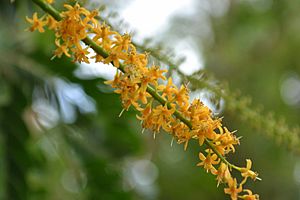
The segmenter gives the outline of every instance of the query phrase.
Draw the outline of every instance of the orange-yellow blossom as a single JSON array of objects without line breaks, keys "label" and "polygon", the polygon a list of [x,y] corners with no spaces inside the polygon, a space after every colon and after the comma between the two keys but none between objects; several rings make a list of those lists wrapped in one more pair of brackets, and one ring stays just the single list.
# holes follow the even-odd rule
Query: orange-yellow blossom
[{"label": "orange-yellow blossom", "polygon": [[44,26],[45,26],[47,22],[43,21],[43,20],[38,18],[37,12],[36,11],[33,15],[32,19],[30,19],[30,18],[26,16],[26,20],[31,24],[33,25],[28,29],[28,30],[32,32],[36,30],[37,30],[42,33],[46,30],[44,30]]},{"label": "orange-yellow blossom", "polygon": [[245,200],[259,200],[259,195],[255,194],[253,194],[251,190],[245,189],[243,191],[248,193],[246,194],[238,197]]},{"label": "orange-yellow blossom", "polygon": [[258,174],[257,173],[252,171],[251,169],[252,165],[252,161],[250,159],[246,159],[246,168],[242,168],[241,171],[241,175],[246,178],[250,177],[250,178],[254,180],[259,179],[258,176]]},{"label": "orange-yellow blossom", "polygon": [[[161,80],[166,80],[164,73],[168,71],[154,65],[148,67],[148,53],[138,53],[135,46],[131,42],[131,36],[127,34],[122,35],[112,30],[105,23],[101,23],[94,18],[98,15],[98,11],[88,11],[77,3],[73,6],[66,4],[64,6],[67,10],[59,14],[62,19],[58,21],[48,15],[44,21],[38,18],[36,12],[32,19],[26,18],[28,22],[33,25],[28,29],[32,31],[37,30],[43,33],[45,24],[50,29],[54,31],[56,38],[55,43],[57,47],[54,53],[58,58],[64,55],[71,57],[77,62],[81,62],[90,63],[90,58],[94,58],[96,62],[111,63],[120,70],[116,74],[113,80],[104,82],[115,88],[114,92],[120,95],[121,100],[124,110],[128,110],[132,105],[140,114],[136,116],[142,123],[142,127],[149,129],[155,133],[159,132],[161,128],[172,136],[179,144],[184,143],[184,149],[187,149],[190,140],[198,140],[200,147],[205,143],[207,147],[205,151],[207,153],[206,157],[201,151],[199,155],[200,162],[196,166],[203,166],[205,170],[217,176],[218,185],[222,182],[229,187],[224,189],[225,193],[230,195],[232,200],[239,198],[251,200],[257,197],[249,190],[243,190],[248,194],[237,196],[242,190],[242,185],[246,182],[247,178],[257,179],[257,173],[251,171],[251,161],[247,159],[247,166],[244,168],[237,167],[229,163],[225,158],[226,154],[231,152],[235,152],[235,145],[239,145],[239,140],[235,135],[222,125],[221,119],[214,117],[211,110],[198,99],[196,99],[190,102],[189,95],[189,91],[186,85],[176,86],[173,82],[172,77],[168,78],[167,84],[161,84]],[[231,177],[229,170],[233,168],[239,170],[244,179],[239,185],[236,179]],[[88,50],[89,46],[82,46],[82,40],[96,51],[96,55],[91,56]],[[92,35],[92,39],[86,40],[86,38]],[[103,50],[96,50],[95,45]],[[159,102],[153,102],[154,98]],[[48,0],[51,4],[52,0]]]},{"label": "orange-yellow blossom", "polygon": [[220,160],[216,154],[211,154],[211,153],[210,151],[206,157],[205,157],[203,153],[200,152],[199,155],[199,159],[203,162],[198,163],[197,166],[203,166],[206,171],[209,172],[209,171],[213,174],[215,174],[217,171],[213,165],[219,164]]},{"label": "orange-yellow blossom", "polygon": [[242,192],[243,188],[242,190],[242,185],[239,185],[238,187],[236,178],[232,179],[234,178],[230,178],[227,183],[228,183],[228,188],[225,188],[224,191],[225,193],[230,195],[232,200],[237,200],[238,196],[239,193]]}]

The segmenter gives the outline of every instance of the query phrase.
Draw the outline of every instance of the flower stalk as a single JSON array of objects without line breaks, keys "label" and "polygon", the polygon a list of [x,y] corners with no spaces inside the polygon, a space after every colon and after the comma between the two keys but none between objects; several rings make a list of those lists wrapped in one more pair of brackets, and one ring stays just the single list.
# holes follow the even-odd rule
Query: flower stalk
[{"label": "flower stalk", "polygon": [[[230,195],[232,200],[239,199],[258,199],[258,195],[253,195],[251,191],[247,189],[243,190],[242,188],[248,177],[254,180],[258,179],[257,174],[251,170],[251,160],[247,160],[247,167],[239,167],[229,162],[225,157],[227,153],[235,151],[234,145],[239,144],[239,139],[231,132],[227,128],[222,126],[221,119],[212,119],[211,112],[199,99],[189,102],[189,92],[186,86],[176,87],[169,77],[167,85],[159,85],[158,79],[167,80],[163,74],[167,70],[162,70],[157,66],[147,67],[147,54],[139,54],[136,50],[135,46],[131,43],[131,37],[127,34],[121,35],[118,33],[110,30],[108,26],[99,22],[94,18],[98,15],[98,11],[89,11],[77,4],[73,6],[65,4],[67,11],[59,12],[52,6],[43,0],[31,0],[35,3],[48,14],[45,21],[43,17],[38,21],[35,13],[35,18],[31,20],[27,17],[27,21],[32,24],[29,30],[41,30],[42,26],[47,26],[55,32],[57,49],[54,53],[56,57],[66,56],[73,57],[75,62],[84,62],[89,63],[90,53],[87,48],[90,47],[97,54],[90,58],[95,58],[96,62],[109,63],[113,64],[120,72],[116,73],[114,80],[105,82],[115,88],[115,93],[120,94],[124,109],[128,110],[131,105],[142,114],[136,117],[142,121],[142,126],[153,131],[155,136],[161,129],[172,135],[172,139],[176,139],[179,144],[184,143],[184,149],[186,150],[189,140],[194,139],[198,140],[200,146],[206,143],[207,149],[203,152],[198,153],[201,161],[197,166],[203,166],[207,171],[217,176],[218,184],[222,182],[229,186],[223,190],[225,193]],[[238,170],[244,179],[241,183],[237,184],[237,180],[231,176],[230,171],[233,169]],[[155,99],[161,105],[154,106],[151,99]],[[84,48],[80,43],[82,40],[88,47]],[[243,191],[247,193],[243,195],[238,195]],[[91,33],[95,36],[90,37]]]}]

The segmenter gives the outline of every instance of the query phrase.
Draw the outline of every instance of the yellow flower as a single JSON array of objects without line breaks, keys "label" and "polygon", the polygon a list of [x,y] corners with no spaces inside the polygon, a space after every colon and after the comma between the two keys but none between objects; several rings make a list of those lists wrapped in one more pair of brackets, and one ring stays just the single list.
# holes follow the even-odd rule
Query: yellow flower
[{"label": "yellow flower", "polygon": [[66,17],[61,21],[60,21],[58,26],[58,30],[56,33],[56,38],[61,37],[65,42],[69,42],[74,45],[77,44],[79,44],[82,39],[86,38],[87,34],[84,23],[83,25],[80,21],[81,20],[73,19],[70,17]]},{"label": "yellow flower", "polygon": [[238,188],[237,184],[237,180],[234,178],[235,179],[231,178],[230,178],[227,183],[228,183],[228,188],[224,188],[224,190],[225,194],[229,194],[230,195],[232,200],[237,200],[238,196],[239,193],[242,192],[242,186],[241,184]]},{"label": "yellow flower", "polygon": [[152,110],[152,104],[150,103],[144,108],[139,108],[138,111],[140,111],[142,115],[140,116],[136,115],[137,118],[142,121],[146,120],[150,115]]},{"label": "yellow flower", "polygon": [[47,25],[50,30],[53,30],[57,28],[58,23],[57,22],[52,16],[48,15],[47,18]]},{"label": "yellow flower", "polygon": [[195,99],[191,104],[188,111],[190,112],[190,118],[192,123],[195,128],[199,125],[197,124],[201,124],[201,121],[206,121],[210,119],[211,119],[211,112],[209,108],[202,103],[199,99]]},{"label": "yellow flower", "polygon": [[146,53],[142,54],[138,54],[136,51],[134,46],[131,46],[130,51],[127,55],[127,57],[124,61],[124,64],[127,64],[132,65],[140,69],[140,70],[144,70],[146,67],[148,62],[147,58],[147,54]]},{"label": "yellow flower", "polygon": [[68,9],[68,11],[63,12],[62,15],[63,17],[76,18],[76,19],[80,18],[80,14],[83,14],[87,16],[90,15],[90,12],[86,9],[82,7],[77,3],[73,6],[72,6],[68,4],[64,4],[64,7]]},{"label": "yellow flower", "polygon": [[259,179],[258,176],[259,175],[255,172],[251,171],[252,161],[250,159],[246,159],[246,168],[242,168],[241,171],[241,175],[246,178],[249,177],[254,180]]},{"label": "yellow flower", "polygon": [[68,52],[69,50],[67,46],[65,45],[61,45],[59,41],[60,40],[55,40],[55,45],[56,43],[57,48],[54,53],[54,55],[60,58],[64,53],[67,57],[71,57],[71,56]]},{"label": "yellow flower", "polygon": [[[110,30],[110,27],[104,24],[100,25],[98,25],[93,28],[93,33],[95,33],[95,36],[93,38],[94,41],[98,41],[106,50],[109,50],[111,47],[112,42],[110,38],[111,36],[117,34],[116,32]],[[101,39],[101,41],[98,40]]]},{"label": "yellow flower", "polygon": [[167,105],[166,103],[165,106],[160,105],[153,109],[153,116],[156,126],[157,132],[158,132],[161,126],[167,126],[169,122],[170,124],[170,119],[171,119],[174,112],[175,112],[175,107],[173,106],[170,110]]},{"label": "yellow flower", "polygon": [[[231,132],[225,127],[218,126],[218,128],[220,132],[220,134],[217,134],[215,139],[214,140],[214,141],[216,148],[222,155],[227,154],[231,151],[234,152],[235,152],[235,147],[233,146],[239,144],[239,139]],[[225,133],[224,131],[225,129]]]},{"label": "yellow flower", "polygon": [[[166,80],[166,77],[162,74],[168,71],[167,70],[161,69],[157,66],[154,65],[149,68],[149,72],[148,76],[152,78],[153,81],[150,82],[154,85],[158,84],[157,83],[158,78],[159,79]],[[156,82],[153,82],[154,81]]]},{"label": "yellow flower", "polygon": [[135,109],[139,109],[140,107],[140,106],[136,101],[135,102],[133,98],[128,98],[126,99],[125,97],[122,101],[122,102],[124,109],[128,111],[130,106],[133,105]]},{"label": "yellow flower", "polygon": [[139,108],[139,104],[136,101],[136,92],[137,92],[139,88],[137,84],[133,82],[132,81],[129,77],[125,76],[123,75],[125,74],[121,74],[114,77],[116,78],[112,81],[108,81],[104,83],[109,84],[113,84],[111,85],[115,88],[117,88],[114,92],[121,95],[122,102],[124,109],[128,110],[131,104],[132,105],[137,109]]},{"label": "yellow flower", "polygon": [[[173,134],[174,137],[177,138],[181,138],[182,135],[184,135],[184,131],[186,130],[187,126],[183,123],[174,119],[171,119],[172,121],[169,125],[164,127],[165,128],[164,130],[169,133]],[[179,140],[181,139],[177,139]]]},{"label": "yellow flower", "polygon": [[124,34],[123,36],[117,35],[115,37],[116,41],[113,42],[114,47],[113,47],[115,51],[126,51],[126,53],[131,45],[131,36],[128,34]]},{"label": "yellow flower", "polygon": [[88,58],[89,57],[85,56],[89,54],[88,48],[90,47],[87,47],[83,49],[81,46],[82,45],[76,45],[76,47],[74,48],[72,48],[72,52],[74,53],[74,60],[72,61],[76,62],[76,61],[80,63],[82,62],[89,63],[90,63]]},{"label": "yellow flower", "polygon": [[98,10],[94,10],[92,11],[87,15],[85,17],[83,21],[83,23],[88,24],[90,22],[95,25],[98,25],[99,24],[98,20],[95,19],[95,17],[99,15],[99,14]]},{"label": "yellow flower", "polygon": [[259,200],[259,195],[255,194],[252,194],[252,191],[247,189],[245,189],[242,191],[249,193],[242,196],[239,196],[239,198],[246,200]]},{"label": "yellow flower", "polygon": [[188,109],[189,103],[189,99],[188,90],[185,86],[181,85],[180,89],[175,93],[176,99],[177,104],[180,106],[181,110],[186,111]]},{"label": "yellow flower", "polygon": [[36,30],[37,29],[40,33],[41,31],[41,33],[45,31],[43,27],[46,25],[46,22],[41,20],[42,19],[39,19],[36,12],[33,14],[33,18],[31,19],[26,16],[26,20],[33,25],[28,29],[28,30],[32,32]]},{"label": "yellow flower", "polygon": [[217,178],[216,178],[218,182],[217,185],[218,187],[220,183],[221,182],[228,182],[228,181],[231,177],[231,175],[229,171],[228,166],[224,163],[222,161],[219,167],[217,173],[216,171]]},{"label": "yellow flower", "polygon": [[146,99],[152,96],[147,92],[143,90],[139,89],[140,90],[137,90],[135,94],[136,96],[136,100],[140,100],[143,104],[147,104],[148,100]]},{"label": "yellow flower", "polygon": [[199,159],[203,162],[198,163],[197,166],[203,166],[206,171],[211,171],[212,174],[215,174],[217,170],[215,169],[213,165],[219,164],[220,160],[216,154],[212,154],[212,156],[210,150],[208,154],[206,158],[200,151],[199,155]]},{"label": "yellow flower", "polygon": [[214,139],[215,138],[215,134],[212,127],[211,122],[203,120],[200,122],[198,122],[198,124],[197,129],[192,130],[192,131],[198,140],[199,141],[199,145],[202,146],[206,138],[210,139]]},{"label": "yellow flower", "polygon": [[163,126],[163,127],[165,131],[170,133],[173,134],[173,138],[176,138],[178,144],[184,143],[184,150],[186,150],[188,146],[189,140],[192,139],[193,135],[188,126],[185,124],[181,122],[174,119],[171,119],[171,123],[167,126]]},{"label": "yellow flower", "polygon": [[117,68],[119,68],[120,64],[120,59],[124,58],[122,57],[124,56],[120,53],[112,52],[108,57],[104,59],[104,63],[107,64],[111,63],[111,61],[113,65]]},{"label": "yellow flower", "polygon": [[189,141],[192,137],[191,132],[188,130],[184,129],[182,130],[187,130],[182,132],[184,133],[179,136],[181,136],[179,140],[178,139],[178,143],[182,143],[182,142],[186,143],[184,145],[184,149],[186,152],[188,145]]},{"label": "yellow flower", "polygon": [[174,85],[171,77],[169,77],[167,85],[159,85],[157,88],[158,91],[162,91],[162,97],[165,97],[166,96],[168,101],[170,102],[174,100],[174,95],[177,91],[177,87]]}]

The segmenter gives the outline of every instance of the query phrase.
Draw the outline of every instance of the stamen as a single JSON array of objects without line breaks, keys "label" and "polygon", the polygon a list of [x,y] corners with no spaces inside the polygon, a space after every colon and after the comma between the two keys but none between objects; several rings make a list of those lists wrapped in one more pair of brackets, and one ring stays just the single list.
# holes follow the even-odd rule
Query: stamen
[{"label": "stamen", "polygon": [[172,137],[170,145],[172,147],[173,146],[174,138],[175,137]]},{"label": "stamen", "polygon": [[50,59],[51,61],[55,59],[56,57],[56,55],[53,55]]},{"label": "stamen", "polygon": [[122,109],[122,110],[119,115],[120,118],[121,116],[125,110],[126,109]]}]

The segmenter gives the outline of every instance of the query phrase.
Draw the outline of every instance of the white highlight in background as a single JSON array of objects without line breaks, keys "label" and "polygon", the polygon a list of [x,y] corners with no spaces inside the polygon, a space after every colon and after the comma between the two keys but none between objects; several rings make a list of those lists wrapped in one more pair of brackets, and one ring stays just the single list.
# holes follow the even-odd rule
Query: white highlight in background
[{"label": "white highlight in background", "polygon": [[190,13],[194,10],[193,7],[193,0],[162,0],[164,1],[158,0],[133,0],[130,5],[126,8],[120,13],[122,18],[124,18],[126,22],[129,22],[130,26],[134,27],[138,32],[138,36],[142,36],[143,38],[153,36],[162,29],[167,26],[167,22],[171,15],[182,13]]},{"label": "white highlight in background", "polygon": [[[169,19],[174,15],[187,15],[191,14],[195,11],[194,0],[188,0],[184,1],[180,0],[166,0],[162,1],[158,0],[132,0],[128,6],[119,12],[121,16],[130,26],[131,30],[123,30],[129,32],[136,31],[137,33],[134,39],[136,41],[141,41],[142,38],[153,37],[157,34],[161,34],[167,26]],[[183,56],[187,59],[181,64],[180,69],[183,73],[189,75],[203,67],[203,59],[200,52],[193,46],[193,41],[183,38],[182,41],[178,41],[178,43],[173,44],[174,53],[181,57]],[[116,69],[110,66],[99,63],[94,63],[91,59],[91,64],[82,63],[79,68],[75,73],[79,78],[87,79],[97,77],[102,77],[106,79],[113,79]]]}]

